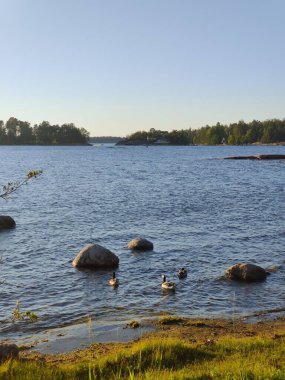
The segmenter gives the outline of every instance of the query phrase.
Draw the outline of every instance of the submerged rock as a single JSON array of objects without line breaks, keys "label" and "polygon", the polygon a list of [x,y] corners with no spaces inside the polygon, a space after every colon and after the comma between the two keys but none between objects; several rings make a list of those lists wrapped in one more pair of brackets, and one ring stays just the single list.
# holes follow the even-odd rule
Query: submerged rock
[{"label": "submerged rock", "polygon": [[128,249],[143,251],[148,250],[153,250],[153,243],[147,240],[147,239],[142,238],[138,238],[130,241],[128,245]]},{"label": "submerged rock", "polygon": [[11,229],[15,227],[16,225],[16,224],[13,218],[9,216],[4,215],[0,215],[0,230],[7,229]]},{"label": "submerged rock", "polygon": [[262,267],[253,264],[243,263],[238,263],[228,268],[225,272],[226,277],[227,277],[234,280],[241,281],[252,282],[261,281],[265,280],[268,274]]},{"label": "submerged rock", "polygon": [[83,248],[75,258],[73,261],[73,266],[77,268],[89,268],[93,269],[108,268],[114,268],[118,266],[119,262],[119,258],[113,253],[109,250],[97,244],[89,244]]},{"label": "submerged rock", "polygon": [[8,343],[1,343],[0,341],[0,362],[3,361],[7,360],[11,358],[15,358],[17,357],[19,353],[19,349],[17,345],[16,344]]}]

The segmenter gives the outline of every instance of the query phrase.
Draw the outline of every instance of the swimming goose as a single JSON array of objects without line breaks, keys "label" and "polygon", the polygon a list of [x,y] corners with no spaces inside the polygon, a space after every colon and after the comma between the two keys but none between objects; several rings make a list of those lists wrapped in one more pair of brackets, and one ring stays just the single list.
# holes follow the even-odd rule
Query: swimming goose
[{"label": "swimming goose", "polygon": [[119,281],[116,277],[116,275],[114,271],[113,274],[112,279],[109,280],[109,285],[115,287],[117,287],[119,285]]},{"label": "swimming goose", "polygon": [[164,275],[162,275],[162,283],[161,285],[163,289],[171,290],[175,290],[176,286],[177,285],[173,282],[166,282],[166,276]]},{"label": "swimming goose", "polygon": [[180,270],[179,268],[178,276],[180,280],[181,279],[187,277],[187,268],[186,270],[183,266]]}]

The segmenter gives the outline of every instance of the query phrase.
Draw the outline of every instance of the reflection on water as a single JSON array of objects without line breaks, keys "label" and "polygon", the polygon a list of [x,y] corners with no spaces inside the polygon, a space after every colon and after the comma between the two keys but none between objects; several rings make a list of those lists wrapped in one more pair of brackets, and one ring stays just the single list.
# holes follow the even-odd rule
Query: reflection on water
[{"label": "reflection on water", "polygon": [[[236,161],[215,159],[230,155],[268,153],[285,153],[285,147],[149,147],[108,148],[103,147],[0,147],[1,170],[0,184],[19,179],[30,169],[42,169],[44,174],[1,205],[1,213],[11,215],[17,221],[17,229],[0,233],[0,282],[0,337],[33,332],[51,327],[67,325],[90,316],[97,321],[122,321],[165,312],[191,316],[223,316],[249,314],[262,310],[284,307],[285,295],[284,287],[285,193],[284,161]],[[121,285],[115,290],[107,285],[112,271],[77,271],[72,266],[73,258],[85,244],[95,242],[107,247],[120,257],[120,265],[117,274]],[[281,266],[263,283],[246,285],[225,281],[222,277],[225,268],[239,261],[253,262],[264,267]],[[17,299],[23,310],[33,310],[40,318],[35,324],[20,323],[12,324],[9,320]],[[128,241],[137,236],[143,236],[154,242],[154,252],[136,253],[126,250]],[[166,294],[161,291],[161,276],[165,272],[168,280],[177,282],[176,293]],[[184,265],[188,270],[188,277],[181,282],[177,276],[178,269]]]}]

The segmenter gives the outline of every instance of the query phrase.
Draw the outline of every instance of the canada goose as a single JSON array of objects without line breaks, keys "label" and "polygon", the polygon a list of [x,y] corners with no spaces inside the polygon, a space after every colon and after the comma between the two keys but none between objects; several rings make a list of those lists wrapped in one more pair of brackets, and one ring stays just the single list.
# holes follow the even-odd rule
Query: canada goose
[{"label": "canada goose", "polygon": [[179,268],[178,276],[180,280],[181,279],[187,277],[187,268],[186,270],[183,266],[180,270]]},{"label": "canada goose", "polygon": [[112,279],[109,280],[109,285],[115,287],[117,287],[119,285],[119,281],[116,277],[116,275],[114,271],[113,274]]},{"label": "canada goose", "polygon": [[163,289],[171,290],[175,290],[176,286],[177,285],[173,282],[166,282],[166,276],[164,275],[162,275],[162,283],[161,285]]}]

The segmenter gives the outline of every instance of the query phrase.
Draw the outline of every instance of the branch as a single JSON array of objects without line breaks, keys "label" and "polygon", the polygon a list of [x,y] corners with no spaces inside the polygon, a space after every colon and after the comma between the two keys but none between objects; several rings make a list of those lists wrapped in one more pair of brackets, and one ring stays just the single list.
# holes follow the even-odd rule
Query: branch
[{"label": "branch", "polygon": [[29,171],[26,176],[24,180],[17,182],[9,182],[5,187],[4,185],[2,191],[4,192],[0,193],[0,198],[4,199],[6,200],[11,194],[15,192],[21,187],[29,182],[32,178],[36,178],[42,174],[42,171],[40,170],[35,170],[33,171]]}]

